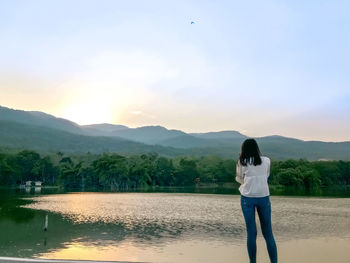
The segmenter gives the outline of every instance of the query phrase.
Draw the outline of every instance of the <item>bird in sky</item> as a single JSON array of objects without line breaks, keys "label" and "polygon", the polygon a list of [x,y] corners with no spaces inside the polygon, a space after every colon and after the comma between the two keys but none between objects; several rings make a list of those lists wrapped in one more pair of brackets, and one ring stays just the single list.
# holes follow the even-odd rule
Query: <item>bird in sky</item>
[{"label": "bird in sky", "polygon": [[190,24],[195,24],[194,20],[193,22],[192,20]]}]

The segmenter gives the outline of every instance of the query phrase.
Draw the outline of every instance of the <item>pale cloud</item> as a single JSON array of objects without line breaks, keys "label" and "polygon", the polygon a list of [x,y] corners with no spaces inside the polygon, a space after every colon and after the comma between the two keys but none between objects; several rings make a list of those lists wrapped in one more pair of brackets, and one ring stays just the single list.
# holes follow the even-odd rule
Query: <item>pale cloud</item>
[{"label": "pale cloud", "polygon": [[[341,105],[346,105],[347,101],[337,100],[337,96],[347,96],[349,84],[349,37],[346,33],[348,3],[344,1],[324,5],[313,1],[307,4],[299,2],[254,1],[253,5],[244,1],[216,1],[139,2],[137,9],[132,1],[108,1],[97,5],[93,2],[83,5],[66,1],[44,1],[39,5],[31,3],[19,5],[10,1],[2,7],[0,19],[2,40],[0,44],[0,105],[27,110],[39,110],[83,124],[105,122],[124,124],[132,127],[146,125],[161,125],[171,128],[197,132],[217,130],[238,130],[253,136],[277,134],[300,138],[340,140],[349,139],[349,108]],[[195,26],[189,24],[188,17],[192,17],[196,22]]]},{"label": "pale cloud", "polygon": [[155,115],[149,114],[139,110],[134,110],[130,111],[131,114],[136,115],[143,117],[152,118],[150,119],[155,119],[156,117]]}]

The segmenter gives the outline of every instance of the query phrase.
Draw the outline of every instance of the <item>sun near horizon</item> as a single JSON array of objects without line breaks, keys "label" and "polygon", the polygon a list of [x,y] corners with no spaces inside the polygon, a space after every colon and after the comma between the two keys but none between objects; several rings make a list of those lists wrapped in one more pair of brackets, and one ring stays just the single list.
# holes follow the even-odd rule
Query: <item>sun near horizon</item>
[{"label": "sun near horizon", "polygon": [[155,125],[191,132],[230,130],[244,131],[251,136],[263,136],[275,134],[307,140],[340,141],[350,141],[350,95],[349,84],[350,52],[350,38],[345,26],[350,19],[347,12],[350,7],[347,1],[337,1],[330,4],[313,1],[306,3],[286,2],[280,3],[255,1],[254,5],[237,1],[206,2],[198,1],[179,1],[175,3],[152,1],[147,2],[93,1],[26,1],[5,1],[0,11],[0,30],[2,37],[0,44],[0,105],[25,110],[38,110],[82,124],[103,123],[123,124],[132,127]]}]

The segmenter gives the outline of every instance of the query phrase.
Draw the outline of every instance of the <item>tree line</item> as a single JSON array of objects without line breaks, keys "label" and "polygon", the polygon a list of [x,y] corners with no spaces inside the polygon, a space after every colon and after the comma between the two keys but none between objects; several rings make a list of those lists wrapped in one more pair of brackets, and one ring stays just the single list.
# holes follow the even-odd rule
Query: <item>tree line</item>
[{"label": "tree line", "polygon": [[[236,159],[226,159],[216,156],[191,157],[187,156],[172,158],[167,158],[154,153],[126,156],[115,154],[68,156],[60,152],[52,155],[41,156],[38,152],[25,150],[15,154],[5,153],[0,153],[0,186],[17,186],[23,184],[27,181],[42,181],[44,185],[60,186],[66,188],[88,188],[112,190],[122,190],[142,188],[150,186],[191,186],[203,184],[212,184],[219,185],[226,182],[233,182],[238,186],[235,181]],[[282,161],[272,161],[269,181],[270,185],[301,187],[307,189],[316,189],[321,187],[350,185],[350,161],[308,161],[304,159],[296,160],[291,159]]]}]

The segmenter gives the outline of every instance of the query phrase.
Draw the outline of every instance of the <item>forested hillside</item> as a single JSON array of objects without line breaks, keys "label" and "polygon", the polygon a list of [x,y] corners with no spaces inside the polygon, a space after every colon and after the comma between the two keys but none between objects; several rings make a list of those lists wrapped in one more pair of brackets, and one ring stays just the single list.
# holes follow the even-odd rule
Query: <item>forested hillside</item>
[{"label": "forested hillside", "polygon": [[[187,133],[177,130],[170,130],[160,126],[147,126],[135,128],[131,128],[122,125],[100,124],[80,126],[73,122],[40,112],[30,112],[0,107],[0,149],[6,149],[12,152],[29,149],[44,153],[53,153],[58,151],[82,154],[88,153],[99,154],[106,152],[123,154],[128,155],[155,152],[165,157],[184,156],[198,156],[215,155],[225,158],[236,158],[240,151],[240,147],[246,136],[236,131],[225,131],[201,133]],[[334,142],[306,141],[274,135],[256,138],[264,154],[276,160],[294,159],[323,160],[350,160],[350,142]]]}]

